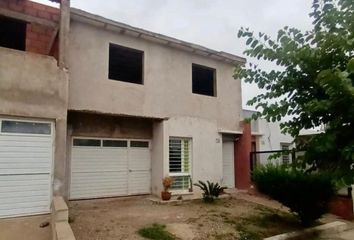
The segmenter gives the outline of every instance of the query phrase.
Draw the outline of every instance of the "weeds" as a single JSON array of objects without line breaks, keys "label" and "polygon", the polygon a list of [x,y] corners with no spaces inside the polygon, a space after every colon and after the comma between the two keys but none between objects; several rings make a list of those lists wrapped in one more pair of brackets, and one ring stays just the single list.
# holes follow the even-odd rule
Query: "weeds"
[{"label": "weeds", "polygon": [[164,229],[167,226],[155,223],[150,226],[142,228],[138,230],[138,234],[143,237],[146,238],[154,240],[173,240],[175,239],[173,235]]}]

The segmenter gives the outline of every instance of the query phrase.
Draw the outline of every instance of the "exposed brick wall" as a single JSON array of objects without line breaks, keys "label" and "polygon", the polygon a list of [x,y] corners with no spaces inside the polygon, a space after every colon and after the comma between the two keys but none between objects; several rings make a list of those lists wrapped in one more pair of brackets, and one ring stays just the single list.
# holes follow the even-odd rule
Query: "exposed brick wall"
[{"label": "exposed brick wall", "polygon": [[[0,8],[5,8],[10,10],[27,14],[36,17],[57,22],[59,21],[59,9],[26,0],[0,0]],[[50,44],[51,39],[55,29],[50,27],[45,26],[31,23],[28,23],[26,33],[26,51],[42,54],[54,53],[58,51],[54,49],[48,49]],[[55,43],[53,46],[58,47]]]},{"label": "exposed brick wall", "polygon": [[51,36],[53,33],[53,29],[39,25],[35,24],[29,24],[27,25],[26,38],[26,51],[43,54],[48,54],[49,52],[48,50],[50,42]]}]

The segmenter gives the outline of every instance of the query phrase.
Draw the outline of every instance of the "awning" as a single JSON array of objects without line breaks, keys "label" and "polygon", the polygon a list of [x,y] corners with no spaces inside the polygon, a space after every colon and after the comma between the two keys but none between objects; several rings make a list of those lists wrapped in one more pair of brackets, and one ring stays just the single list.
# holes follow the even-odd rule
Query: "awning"
[{"label": "awning", "polygon": [[244,133],[241,131],[229,130],[223,129],[219,129],[218,132],[224,134],[230,134],[239,135]]}]

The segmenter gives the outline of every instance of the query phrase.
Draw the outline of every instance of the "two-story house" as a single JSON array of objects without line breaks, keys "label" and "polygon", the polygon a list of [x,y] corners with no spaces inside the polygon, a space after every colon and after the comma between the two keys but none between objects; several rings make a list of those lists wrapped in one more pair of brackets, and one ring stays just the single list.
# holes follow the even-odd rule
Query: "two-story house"
[{"label": "two-story house", "polygon": [[[48,212],[52,193],[64,195],[68,199],[80,199],[147,194],[161,195],[163,177],[172,176],[175,180],[172,189],[174,195],[200,194],[191,184],[199,180],[219,182],[230,188],[246,188],[249,183],[249,170],[250,132],[242,125],[241,82],[233,79],[234,65],[245,64],[245,59],[231,54],[220,52],[114,21],[77,9],[70,9],[70,31],[66,19],[69,15],[63,8],[59,24],[53,25],[53,31],[60,31],[55,37],[49,39],[59,53],[58,60],[64,62],[61,68],[56,65],[55,58],[22,51],[28,48],[14,50],[4,44],[0,49],[0,126],[0,217]],[[2,7],[0,13],[7,13],[6,21],[19,21],[12,18],[20,10],[10,9],[8,0],[0,0],[8,4]],[[43,6],[33,3],[26,3],[32,6]],[[21,0],[18,5],[29,1]],[[40,14],[35,19],[39,22]],[[29,34],[23,38],[28,39]]]},{"label": "two-story house", "polygon": [[63,187],[65,180],[67,115],[68,95],[68,75],[64,68],[58,65],[64,61],[59,61],[59,46],[63,46],[63,37],[59,40],[58,36],[62,35],[67,19],[61,19],[59,9],[23,0],[0,0],[0,217],[18,216],[48,212],[50,210],[51,198],[54,192],[61,193],[65,191]]}]

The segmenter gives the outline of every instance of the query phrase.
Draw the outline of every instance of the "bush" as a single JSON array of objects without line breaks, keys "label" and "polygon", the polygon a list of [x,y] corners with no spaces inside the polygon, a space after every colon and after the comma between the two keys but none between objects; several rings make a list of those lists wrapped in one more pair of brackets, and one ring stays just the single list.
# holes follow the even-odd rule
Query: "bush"
[{"label": "bush", "polygon": [[268,165],[257,168],[253,173],[253,180],[258,189],[258,191],[271,197],[289,208],[292,212],[296,213],[303,225],[309,225],[326,213],[328,209],[328,204],[330,200],[334,195],[336,191],[330,174],[322,173],[307,173],[301,170],[289,168],[285,166]]},{"label": "bush", "polygon": [[207,181],[207,184],[202,181],[198,181],[198,183],[194,184],[194,185],[199,187],[203,192],[203,200],[206,202],[214,202],[214,200],[218,198],[221,192],[223,192],[226,187],[222,187],[217,183],[215,183]]}]

